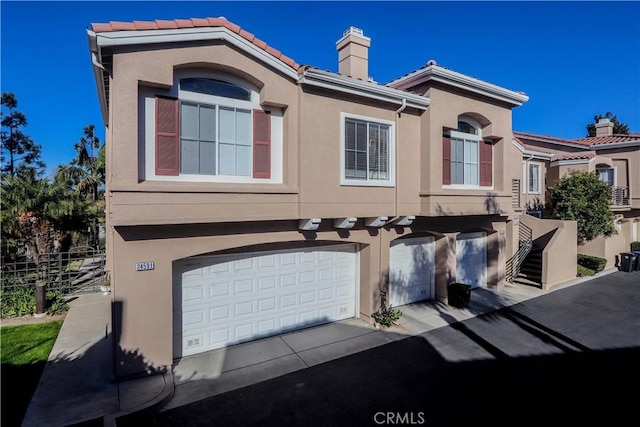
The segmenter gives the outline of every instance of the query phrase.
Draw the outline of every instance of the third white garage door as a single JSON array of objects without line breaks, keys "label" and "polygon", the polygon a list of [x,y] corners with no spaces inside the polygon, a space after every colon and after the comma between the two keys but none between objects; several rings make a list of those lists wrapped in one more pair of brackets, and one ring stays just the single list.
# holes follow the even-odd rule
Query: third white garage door
[{"label": "third white garage door", "polygon": [[224,255],[186,259],[177,265],[176,279],[182,283],[176,284],[181,291],[174,306],[174,354],[177,358],[305,327],[354,317],[356,312],[357,253],[355,245],[340,245],[299,249]]},{"label": "third white garage door", "polygon": [[420,301],[434,298],[435,264],[435,242],[433,237],[422,237],[418,238],[400,239],[391,243],[390,252],[389,281],[389,303],[394,307]]}]

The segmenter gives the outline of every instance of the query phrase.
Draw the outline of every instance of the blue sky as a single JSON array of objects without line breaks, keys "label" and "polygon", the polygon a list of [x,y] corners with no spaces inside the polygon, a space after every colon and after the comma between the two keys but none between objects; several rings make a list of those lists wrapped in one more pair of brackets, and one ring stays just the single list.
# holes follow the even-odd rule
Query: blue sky
[{"label": "blue sky", "polygon": [[25,132],[43,147],[43,158],[49,170],[69,162],[74,156],[73,145],[81,137],[84,126],[94,123],[103,142],[104,133],[91,66],[86,31],[90,24],[103,22],[224,16],[299,62],[337,72],[335,43],[350,25],[360,27],[372,41],[369,53],[369,74],[381,84],[421,67],[432,58],[442,66],[528,95],[531,99],[513,112],[513,130],[570,138],[584,137],[586,124],[592,122],[594,115],[611,111],[634,132],[640,133],[640,2],[437,2],[429,1],[395,2],[376,1],[334,2],[156,1],[152,2],[104,1],[39,2],[2,0],[0,4],[1,24],[1,65],[0,86],[2,92],[14,92],[29,122]]}]

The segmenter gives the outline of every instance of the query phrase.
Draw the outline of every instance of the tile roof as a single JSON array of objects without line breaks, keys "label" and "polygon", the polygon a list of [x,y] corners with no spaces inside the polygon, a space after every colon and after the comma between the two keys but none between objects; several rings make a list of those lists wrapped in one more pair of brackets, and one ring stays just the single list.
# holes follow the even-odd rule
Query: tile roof
[{"label": "tile roof", "polygon": [[590,144],[591,145],[599,145],[615,143],[629,142],[636,141],[640,141],[640,134],[635,134],[623,135],[617,134],[615,135],[610,135],[600,136],[585,138],[579,140]]},{"label": "tile roof", "polygon": [[553,154],[555,153],[546,150],[540,147],[539,147],[525,143],[523,140],[516,137],[514,132],[514,137],[512,138],[521,145],[521,146],[530,151],[547,154]]},{"label": "tile roof", "polygon": [[586,151],[584,152],[573,153],[563,154],[558,154],[553,156],[552,161],[565,160],[593,159],[597,154],[593,151]]},{"label": "tile roof", "polygon": [[582,145],[586,147],[599,146],[609,144],[640,141],[640,134],[618,135],[610,135],[572,139],[560,138],[537,134],[513,131],[513,136],[518,139],[520,143],[524,145],[522,141],[528,139],[540,141],[541,140],[546,140],[550,142],[564,143]]},{"label": "tile roof", "polygon": [[565,143],[572,144],[583,145],[588,148],[591,144],[586,141],[570,139],[560,138],[550,136],[531,133],[513,131],[513,136],[521,140],[525,139],[541,140],[539,139],[548,140],[550,142]]},{"label": "tile roof", "polygon": [[237,34],[259,48],[278,59],[290,67],[299,72],[303,68],[292,59],[283,54],[278,50],[268,45],[263,41],[257,38],[251,33],[222,17],[216,18],[198,18],[169,20],[139,21],[126,22],[112,21],[108,23],[91,23],[92,31],[96,33],[103,33],[121,31],[169,30],[203,27],[223,27]]}]

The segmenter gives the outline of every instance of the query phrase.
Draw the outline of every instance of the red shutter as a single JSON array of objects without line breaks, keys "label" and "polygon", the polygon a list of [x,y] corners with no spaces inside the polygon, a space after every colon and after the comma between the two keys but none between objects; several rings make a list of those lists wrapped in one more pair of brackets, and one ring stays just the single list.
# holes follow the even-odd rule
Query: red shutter
[{"label": "red shutter", "polygon": [[253,178],[265,178],[267,179],[271,177],[270,171],[271,163],[271,122],[269,113],[260,110],[254,110],[253,125]]},{"label": "red shutter", "polygon": [[448,137],[443,137],[443,143],[442,147],[443,153],[442,160],[443,158],[442,171],[442,185],[451,185],[451,139]]},{"label": "red shutter", "polygon": [[179,132],[178,109],[178,100],[169,98],[160,97],[156,97],[156,124],[155,147],[156,151],[155,168],[156,175],[166,175],[177,176],[179,172]]},{"label": "red shutter", "polygon": [[480,141],[479,160],[479,167],[480,171],[479,186],[492,186],[492,145],[490,141]]}]

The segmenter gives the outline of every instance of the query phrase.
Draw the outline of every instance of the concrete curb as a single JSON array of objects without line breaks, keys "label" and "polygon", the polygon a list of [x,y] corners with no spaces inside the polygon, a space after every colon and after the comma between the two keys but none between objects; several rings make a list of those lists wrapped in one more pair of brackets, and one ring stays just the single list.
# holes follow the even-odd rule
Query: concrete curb
[{"label": "concrete curb", "polygon": [[[130,403],[127,408],[116,413],[107,415],[103,417],[103,427],[116,427],[118,418],[129,415],[156,411],[165,406],[175,396],[175,383],[172,371],[164,373],[137,379],[125,381],[119,384],[119,399],[121,403],[121,409],[123,400],[131,399],[135,403]],[[162,383],[162,388],[160,392],[149,397],[148,389],[156,387],[158,382]]]}]

